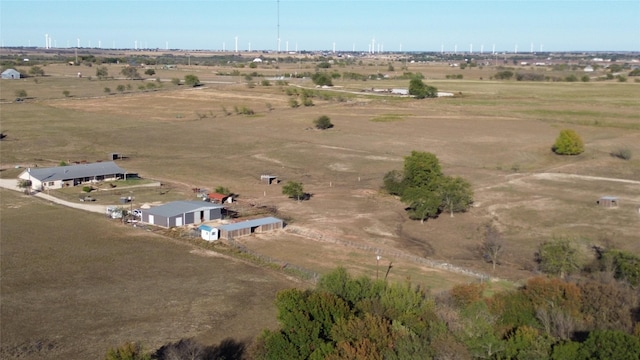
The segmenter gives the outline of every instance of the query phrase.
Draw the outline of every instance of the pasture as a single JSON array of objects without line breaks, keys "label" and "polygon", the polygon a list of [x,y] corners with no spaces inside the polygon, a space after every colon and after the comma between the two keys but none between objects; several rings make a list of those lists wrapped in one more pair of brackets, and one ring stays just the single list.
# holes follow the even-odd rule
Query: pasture
[{"label": "pasture", "polygon": [[[255,69],[226,66],[184,66],[174,70],[157,69],[153,79],[139,80],[87,78],[94,69],[52,64],[43,67],[47,77],[1,82],[3,134],[1,161],[3,168],[57,165],[60,161],[105,160],[108,153],[119,152],[128,157],[117,164],[146,178],[170,184],[173,193],[191,197],[190,189],[226,186],[246,204],[273,206],[295,226],[319,234],[388,251],[400,251],[482,272],[517,283],[531,275],[537,245],[554,237],[570,237],[581,245],[587,258],[591,246],[604,243],[640,254],[640,213],[640,84],[631,82],[525,82],[488,80],[497,70],[491,66],[464,70],[428,63],[405,64],[408,71],[423,73],[427,83],[456,97],[420,100],[371,94],[365,89],[407,87],[409,80],[335,80],[333,90],[315,88],[309,79],[286,79],[287,85],[271,79],[268,87],[261,84],[261,76],[246,77],[251,71],[268,76],[299,71],[315,71],[309,65],[292,63],[277,68],[260,65]],[[150,238],[71,210],[55,209],[56,216],[80,218],[84,221],[51,221],[51,207],[4,191],[2,200],[3,312],[14,299],[6,297],[5,287],[12,278],[5,270],[7,251],[30,253],[52,248],[40,232],[53,236],[80,263],[85,253],[70,250],[91,246],[82,234],[98,232],[128,246],[144,246],[144,250],[127,251],[125,257],[144,256],[141,267],[159,258],[158,264],[171,264],[171,259],[189,259],[188,283],[180,269],[162,270],[147,281],[143,275],[130,285],[141,286],[146,298],[160,297],[158,283],[174,284],[169,293],[184,293],[187,286],[195,288],[217,270],[211,259],[189,255],[185,247],[155,237]],[[422,224],[408,219],[402,203],[380,191],[384,173],[402,168],[403,158],[413,150],[436,153],[446,174],[463,176],[473,184],[476,203],[469,213],[442,216]],[[250,248],[320,273],[341,264],[357,274],[373,275],[391,260],[394,265],[389,276],[406,279],[437,291],[475,279],[426,268],[388,257],[378,267],[373,253],[287,234],[256,236],[238,240]],[[206,332],[205,326],[187,319],[173,331],[133,330],[138,321],[161,321],[160,312],[120,323],[123,332],[115,341],[146,339],[152,344]],[[492,220],[505,236],[505,254],[495,273],[476,250],[481,240],[480,226]],[[586,152],[565,158],[549,151],[561,129],[572,128],[584,138]],[[267,273],[261,283],[271,289],[252,304],[270,311],[273,291],[288,285],[278,275]],[[289,180],[300,181],[312,196],[309,201],[297,202],[282,196],[280,187]],[[195,294],[175,304],[199,303],[201,314],[222,304],[231,312],[230,303]],[[386,61],[331,69],[339,72],[388,73]],[[193,88],[171,84],[170,78],[196,74],[204,85]],[[602,195],[619,196],[621,206],[615,210],[597,207],[594,202]],[[290,107],[290,98],[299,99],[302,89],[311,90],[313,106]],[[314,130],[312,121],[323,114],[329,116],[335,127],[324,131]],[[86,292],[95,299],[114,296],[109,288],[95,285]],[[243,266],[232,275],[257,276],[262,270],[231,262],[227,266]],[[612,157],[609,153],[623,147],[634,153],[630,161]],[[40,226],[29,230],[43,238],[31,244],[22,230],[32,227],[36,217]],[[260,174],[276,175],[282,182],[273,186],[260,183]],[[19,103],[12,102],[16,90],[25,89],[32,99]],[[3,313],[3,333],[16,324]],[[120,84],[131,89],[106,95],[104,88],[114,89]],[[51,303],[39,299],[31,308],[47,309]],[[465,73],[463,80],[445,79],[447,74]],[[110,75],[117,76],[122,66],[108,65]],[[241,115],[235,109],[253,109],[254,115]],[[73,261],[61,273],[75,273]],[[5,170],[1,177],[15,176],[16,170]],[[22,203],[29,215],[11,207]],[[16,343],[29,332],[16,332]],[[399,61],[391,75],[402,73]],[[98,258],[103,249],[94,248],[92,256]],[[26,285],[36,278],[18,277]],[[100,331],[112,334],[105,321]],[[242,291],[243,284],[234,282],[233,288]],[[83,78],[73,77],[82,68]],[[146,83],[160,84],[149,90]],[[51,289],[52,296],[65,296]],[[237,69],[241,75],[227,75]],[[118,256],[104,256],[114,262]]]}]

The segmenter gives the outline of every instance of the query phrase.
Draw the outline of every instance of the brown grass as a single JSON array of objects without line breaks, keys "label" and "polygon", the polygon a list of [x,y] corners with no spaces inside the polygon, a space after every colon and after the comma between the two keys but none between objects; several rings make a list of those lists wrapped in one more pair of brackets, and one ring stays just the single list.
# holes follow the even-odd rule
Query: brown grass
[{"label": "brown grass", "polygon": [[[65,160],[98,160],[115,151],[130,157],[119,165],[144,177],[166,182],[188,197],[190,187],[214,188],[220,185],[228,187],[246,203],[274,206],[295,225],[343,239],[422,256],[490,273],[490,265],[483,262],[475,249],[480,241],[479,226],[494,220],[506,237],[505,259],[495,272],[497,276],[517,282],[529,276],[536,246],[558,234],[578,239],[584,248],[608,239],[620,248],[639,253],[637,220],[640,203],[639,186],[612,181],[535,175],[541,173],[558,173],[640,180],[640,85],[633,83],[601,82],[579,83],[530,83],[489,81],[496,68],[462,70],[434,64],[408,64],[409,71],[425,73],[427,83],[458,96],[420,101],[342,92],[344,99],[315,97],[313,107],[290,108],[284,85],[247,87],[243,77],[217,76],[234,68],[195,66],[157,73],[165,81],[161,90],[104,96],[101,92],[107,81],[116,84],[123,80],[97,81],[63,76],[68,67],[51,65],[44,70],[53,76],[36,84],[2,81],[1,99],[11,99],[15,90],[29,84],[28,92],[35,100],[2,105],[2,129],[9,137],[2,142],[2,166],[50,166]],[[424,225],[407,219],[402,203],[379,192],[384,172],[402,167],[402,160],[413,150],[435,152],[447,174],[464,176],[474,185],[476,204],[469,213],[427,221]],[[342,263],[355,273],[372,275],[376,266],[370,254],[286,235],[246,240],[246,244],[281,260],[322,272]],[[397,264],[390,274],[396,278],[410,278],[436,290],[470,279],[458,275],[432,271],[394,259],[384,259]],[[584,139],[587,151],[577,157],[559,157],[549,151],[561,128],[574,128]],[[281,195],[281,184],[268,186],[259,182],[260,174],[276,174],[282,181],[299,180],[314,197],[300,204]],[[336,81],[339,90],[356,92],[373,87],[407,87],[408,80],[383,80],[379,81]],[[194,72],[205,85],[191,89],[171,85],[167,80]],[[621,208],[609,210],[596,207],[594,202],[602,195],[620,196]],[[61,89],[75,83],[86,90],[87,97],[62,98]],[[321,115],[328,115],[335,127],[325,131],[313,130],[312,120]],[[373,66],[350,66],[336,71],[386,72],[386,63]],[[634,157],[628,162],[610,156],[609,152],[622,146],[630,149]],[[254,71],[267,74],[297,70],[294,64],[277,69],[260,67]],[[234,115],[234,106],[254,109],[255,116]],[[289,84],[314,89],[309,79],[292,79]],[[465,73],[465,80],[445,80],[446,73]],[[18,235],[25,224],[17,219],[11,230]]]},{"label": "brown grass", "polygon": [[275,291],[297,285],[275,273],[240,262],[218,257],[202,256],[187,244],[121,225],[100,216],[45,203],[8,190],[1,190],[2,199],[1,258],[2,284],[1,330],[2,338],[1,357],[40,359],[79,358],[94,359],[103,357],[108,349],[129,341],[141,341],[149,350],[184,337],[199,337],[208,343],[216,343],[228,337],[245,342],[258,335],[262,329],[276,325],[274,303]]}]

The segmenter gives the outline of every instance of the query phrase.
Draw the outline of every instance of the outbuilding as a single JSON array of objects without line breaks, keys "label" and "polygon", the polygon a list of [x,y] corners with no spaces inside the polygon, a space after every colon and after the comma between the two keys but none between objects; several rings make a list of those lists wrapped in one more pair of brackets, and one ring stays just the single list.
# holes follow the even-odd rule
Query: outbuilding
[{"label": "outbuilding", "polygon": [[220,238],[228,240],[234,238],[251,235],[251,234],[281,229],[285,226],[283,220],[273,217],[266,217],[250,220],[219,226],[220,234],[219,233]]},{"label": "outbuilding", "polygon": [[2,78],[5,79],[20,79],[20,73],[15,69],[8,69],[2,72]]},{"label": "outbuilding", "polygon": [[207,241],[214,241],[219,239],[219,231],[217,228],[207,225],[202,224],[198,227],[201,232],[201,238]]},{"label": "outbuilding", "polygon": [[607,208],[613,208],[618,207],[618,198],[613,196],[603,196],[597,201],[596,202],[599,206]]},{"label": "outbuilding", "polygon": [[1,73],[1,78],[4,79],[20,79],[21,77],[21,73],[14,69],[7,69]]},{"label": "outbuilding", "polygon": [[210,202],[215,203],[221,204],[224,203],[232,203],[233,199],[231,195],[227,195],[213,192],[215,193],[209,193],[207,196]]},{"label": "outbuilding", "polygon": [[221,210],[224,206],[202,201],[176,201],[159,206],[141,210],[141,221],[153,225],[167,228],[176,227],[193,224],[200,224],[206,221],[216,220],[222,218]]}]

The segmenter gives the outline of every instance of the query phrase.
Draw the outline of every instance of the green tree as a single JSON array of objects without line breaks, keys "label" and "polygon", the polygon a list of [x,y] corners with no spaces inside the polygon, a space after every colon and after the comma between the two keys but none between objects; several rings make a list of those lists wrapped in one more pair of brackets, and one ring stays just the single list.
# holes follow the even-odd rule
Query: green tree
[{"label": "green tree", "polygon": [[333,127],[333,125],[329,117],[325,115],[323,115],[314,120],[314,124],[317,129],[323,130],[328,129]]},{"label": "green tree", "polygon": [[178,86],[176,85],[180,85],[181,81],[179,78],[172,78],[171,81],[172,84]]},{"label": "green tree", "polygon": [[313,74],[311,78],[312,78],[313,83],[319,86],[333,86],[332,81],[332,79],[330,75],[324,72],[317,72]]},{"label": "green tree", "polygon": [[116,90],[121,93],[125,91],[126,87],[125,89],[125,86],[120,84],[121,85],[117,85]]},{"label": "green tree", "polygon": [[396,170],[392,170],[385,174],[383,181],[383,186],[384,190],[388,192],[389,194],[394,195],[401,196],[404,191],[403,177],[402,172]]},{"label": "green tree", "polygon": [[494,75],[494,78],[500,80],[507,80],[511,79],[514,75],[514,74],[512,71],[508,70],[504,70],[499,72]]},{"label": "green tree", "polygon": [[19,179],[17,183],[17,187],[21,189],[25,194],[29,194],[32,186],[32,181],[30,180]]},{"label": "green tree", "polygon": [[588,338],[581,346],[579,350],[577,360],[623,360],[640,359],[640,339],[636,337],[617,330],[595,330],[589,334]]},{"label": "green tree", "polygon": [[262,336],[264,345],[262,357],[266,359],[323,359],[333,351],[334,346],[331,340],[331,331],[337,321],[350,316],[351,310],[346,302],[333,294],[308,290],[288,289],[278,293],[276,297],[276,306],[278,310],[278,319],[281,325],[281,331],[266,331]]},{"label": "green tree", "polygon": [[141,77],[140,76],[136,67],[130,66],[126,66],[121,70],[121,74],[127,78],[130,79],[138,79]]},{"label": "green tree", "polygon": [[66,90],[65,90],[62,92],[64,97],[70,97],[70,91]]},{"label": "green tree", "polygon": [[184,82],[186,86],[195,87],[199,85],[200,83],[200,82],[199,78],[195,75],[189,74],[184,77]]},{"label": "green tree", "polygon": [[437,90],[435,87],[429,86],[424,83],[421,78],[417,77],[413,77],[410,81],[409,88],[409,94],[413,96],[418,99],[429,98],[433,98],[437,97]]},{"label": "green tree", "polygon": [[28,96],[26,90],[20,89],[15,91],[15,96],[19,98],[24,98]]},{"label": "green tree", "polygon": [[426,187],[409,187],[404,190],[400,200],[409,206],[409,215],[411,219],[420,220],[422,224],[427,218],[434,217],[439,213],[442,198],[438,192]]},{"label": "green tree", "polygon": [[217,186],[214,191],[215,192],[220,194],[227,195],[231,194],[231,192],[229,189],[229,188],[222,186]]},{"label": "green tree", "polygon": [[403,183],[408,188],[418,188],[425,187],[431,190],[437,189],[438,182],[443,175],[441,169],[438,158],[433,153],[425,152],[412,151],[411,155],[405,157],[404,162]]},{"label": "green tree", "polygon": [[439,188],[439,192],[442,197],[442,210],[449,212],[452,218],[454,212],[464,212],[469,209],[473,201],[473,191],[469,182],[460,177],[452,177],[447,176],[443,177]]},{"label": "green tree", "polygon": [[33,76],[44,76],[45,74],[44,70],[39,66],[32,66],[29,70],[29,74]]},{"label": "green tree", "polygon": [[581,154],[584,150],[584,145],[583,141],[579,135],[573,130],[569,129],[563,129],[560,133],[555,142],[552,148],[553,152],[560,155],[576,155]]},{"label": "green tree", "polygon": [[111,89],[112,88],[106,87],[102,90],[106,93],[109,94],[112,92]]},{"label": "green tree", "polygon": [[541,271],[549,274],[556,275],[562,278],[575,272],[580,268],[578,261],[578,254],[576,250],[569,239],[554,239],[556,240],[543,242],[538,249],[537,258]]},{"label": "green tree", "polygon": [[152,76],[156,74],[155,70],[153,69],[147,69],[144,73],[149,76]]},{"label": "green tree", "polygon": [[306,196],[305,195],[305,194],[302,183],[293,181],[288,181],[288,183],[283,186],[282,191],[283,195],[285,195],[291,198],[294,198],[299,201]]},{"label": "green tree", "polygon": [[99,79],[103,79],[108,77],[108,70],[106,66],[98,66],[96,69],[96,75]]},{"label": "green tree", "polygon": [[640,257],[626,251],[620,250],[607,250],[602,256],[601,263],[605,264],[609,264],[613,267],[614,277],[618,280],[627,282],[633,286],[637,286],[640,285]]}]

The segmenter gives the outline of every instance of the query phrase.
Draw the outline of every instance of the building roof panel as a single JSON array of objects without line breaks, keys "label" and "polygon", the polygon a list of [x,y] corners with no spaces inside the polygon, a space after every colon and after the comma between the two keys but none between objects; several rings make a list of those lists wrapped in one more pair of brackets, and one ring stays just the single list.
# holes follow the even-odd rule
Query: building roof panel
[{"label": "building roof panel", "polygon": [[142,212],[147,214],[160,216],[167,217],[171,217],[191,212],[211,210],[212,209],[223,208],[223,206],[202,201],[175,201],[159,206],[148,209],[142,209]]},{"label": "building roof panel", "polygon": [[262,218],[250,220],[219,226],[219,230],[230,231],[239,230],[245,228],[261,226],[269,224],[273,224],[282,222],[282,220],[274,217],[266,217]]},{"label": "building roof panel", "polygon": [[96,163],[74,165],[45,168],[30,168],[24,171],[29,173],[31,177],[42,182],[47,181],[56,181],[90,177],[117,174],[125,174],[127,171],[121,168],[113,162],[100,162]]}]

